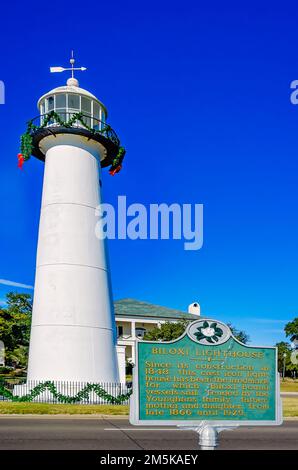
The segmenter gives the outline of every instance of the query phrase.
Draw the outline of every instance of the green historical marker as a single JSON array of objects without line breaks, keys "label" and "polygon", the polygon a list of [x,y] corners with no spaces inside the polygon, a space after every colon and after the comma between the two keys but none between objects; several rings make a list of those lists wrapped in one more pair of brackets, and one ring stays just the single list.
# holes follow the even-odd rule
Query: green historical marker
[{"label": "green historical marker", "polygon": [[197,426],[204,421],[213,426],[266,425],[282,424],[282,418],[279,384],[279,376],[277,370],[277,349],[273,347],[258,347],[244,345],[234,338],[228,326],[219,321],[208,319],[201,319],[190,324],[183,335],[175,341],[163,342],[137,341],[137,363],[134,369],[134,389],[131,402],[130,423],[135,424]]}]

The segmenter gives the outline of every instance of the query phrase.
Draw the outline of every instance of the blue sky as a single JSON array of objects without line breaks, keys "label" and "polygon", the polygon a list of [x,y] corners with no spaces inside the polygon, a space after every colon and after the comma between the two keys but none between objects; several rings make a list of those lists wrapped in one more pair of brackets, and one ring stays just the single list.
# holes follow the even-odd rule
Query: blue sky
[{"label": "blue sky", "polygon": [[[131,297],[183,310],[196,299],[200,302],[203,314],[232,323],[248,332],[253,342],[266,345],[284,339],[283,324],[297,316],[298,234],[297,204],[298,200],[297,169],[298,107],[290,103],[290,82],[298,77],[297,16],[294,2],[232,2],[172,1],[73,2],[69,5],[53,0],[50,4],[34,1],[22,3],[15,7],[2,6],[0,78],[6,84],[6,104],[0,106],[1,214],[0,248],[1,252],[0,278],[33,286],[43,171],[43,164],[32,158],[21,173],[17,167],[18,144],[27,120],[37,115],[36,101],[45,92],[64,83],[68,76],[48,74],[49,65],[67,65],[70,48],[75,50],[78,64],[89,67],[80,78],[81,86],[93,92],[108,107],[110,124],[115,128],[127,150],[123,171],[112,179],[106,170],[103,181],[105,202],[115,203],[118,195],[126,195],[129,203],[204,203],[204,245],[200,251],[183,251],[183,241],[143,241],[117,240],[109,242],[114,298]],[[0,302],[11,288],[0,283]]]}]

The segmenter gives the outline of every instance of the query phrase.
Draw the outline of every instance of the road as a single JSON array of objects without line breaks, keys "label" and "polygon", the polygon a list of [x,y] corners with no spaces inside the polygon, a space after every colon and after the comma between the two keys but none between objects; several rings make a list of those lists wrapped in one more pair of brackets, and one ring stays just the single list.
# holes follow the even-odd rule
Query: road
[{"label": "road", "polygon": [[[141,428],[131,426],[126,418],[110,417],[106,418],[98,417],[43,417],[39,416],[25,417],[10,416],[6,417],[1,416],[0,421],[0,450],[120,450],[198,450],[198,436],[192,431],[180,431],[173,428],[166,428],[160,429],[151,427]],[[288,420],[282,426],[272,427],[245,427],[230,431],[221,433],[219,449],[240,450],[264,449],[269,450],[298,450],[298,420]]]}]

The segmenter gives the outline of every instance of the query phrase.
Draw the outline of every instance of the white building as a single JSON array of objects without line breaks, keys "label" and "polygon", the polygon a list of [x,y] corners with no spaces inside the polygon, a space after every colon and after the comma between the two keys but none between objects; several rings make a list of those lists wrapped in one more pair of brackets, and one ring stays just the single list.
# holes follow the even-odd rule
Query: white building
[{"label": "white building", "polygon": [[124,382],[123,369],[125,372],[125,362],[129,362],[135,364],[135,349],[136,340],[144,337],[145,332],[149,331],[155,327],[160,327],[161,324],[167,322],[176,322],[180,320],[188,320],[193,321],[197,320],[200,315],[200,307],[198,302],[195,302],[189,306],[187,312],[177,310],[127,298],[114,302],[116,324],[117,330],[118,359],[120,375],[120,380]]}]

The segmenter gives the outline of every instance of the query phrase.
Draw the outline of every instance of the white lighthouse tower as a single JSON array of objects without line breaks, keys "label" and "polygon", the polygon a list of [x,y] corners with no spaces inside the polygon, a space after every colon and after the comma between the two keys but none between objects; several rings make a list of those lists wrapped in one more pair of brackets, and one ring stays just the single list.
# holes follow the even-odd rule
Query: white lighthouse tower
[{"label": "white lighthouse tower", "polygon": [[[49,380],[93,382],[115,382],[119,380],[117,363],[115,326],[109,268],[105,241],[97,238],[95,234],[96,219],[96,209],[101,202],[101,168],[110,165],[117,173],[121,148],[116,134],[106,123],[107,111],[104,105],[91,93],[79,87],[78,81],[73,77],[75,59],[71,59],[72,78],[67,80],[67,85],[53,89],[38,100],[39,116],[37,126],[31,125],[32,155],[45,162],[44,177],[37,252],[36,271],[27,383]],[[51,71],[66,70],[59,67]]]}]

